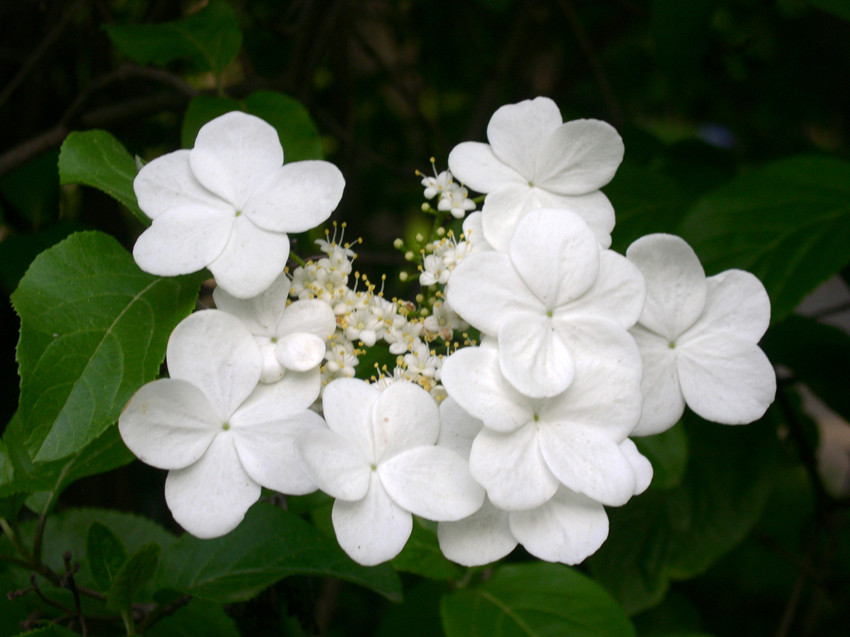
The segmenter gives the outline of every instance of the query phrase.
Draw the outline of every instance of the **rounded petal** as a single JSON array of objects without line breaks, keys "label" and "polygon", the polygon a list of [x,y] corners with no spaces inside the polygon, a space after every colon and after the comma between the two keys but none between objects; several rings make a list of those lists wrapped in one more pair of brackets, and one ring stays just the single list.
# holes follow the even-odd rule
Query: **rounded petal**
[{"label": "rounded petal", "polygon": [[284,368],[299,371],[306,371],[319,366],[325,354],[325,340],[313,334],[295,332],[286,335],[279,339],[276,345],[275,354],[278,361]]},{"label": "rounded petal", "polygon": [[540,559],[572,565],[577,564],[597,551],[607,538],[609,528],[607,514],[600,503],[562,487],[550,501],[539,507],[528,511],[512,512],[509,517],[509,524],[512,533],[528,552]]},{"label": "rounded petal", "polygon": [[764,286],[758,278],[748,272],[740,270],[729,270],[707,279],[707,290],[705,306],[699,318],[679,341],[683,343],[706,335],[720,332],[731,333],[741,338],[756,343],[763,336],[769,325],[770,319],[770,301]]},{"label": "rounded petal", "polygon": [[371,566],[391,559],[400,553],[407,541],[412,530],[412,515],[396,504],[383,489],[376,474],[372,473],[371,483],[365,499],[353,502],[336,499],[332,512],[332,520],[339,545],[353,559],[362,565]]},{"label": "rounded petal", "polygon": [[289,254],[289,240],[286,235],[266,232],[254,224],[243,214],[235,219],[230,238],[220,255],[207,265],[215,278],[218,285],[233,296],[239,298],[248,298],[256,296],[267,290],[283,271]]},{"label": "rounded petal", "polygon": [[200,206],[228,212],[232,215],[232,206],[209,191],[199,183],[190,169],[189,150],[179,150],[154,159],[141,168],[134,181],[133,185],[139,206],[146,215],[153,219],[175,208]]},{"label": "rounded petal", "polygon": [[279,417],[269,421],[244,425],[234,423],[233,428],[236,449],[243,467],[250,477],[264,487],[286,494],[301,495],[315,491],[317,486],[305,471],[296,443],[299,436],[307,432],[317,430],[327,431],[323,418],[314,412],[306,409],[302,412],[285,417]]},{"label": "rounded petal", "polygon": [[757,345],[727,332],[710,335],[677,347],[679,377],[684,398],[690,408],[699,415],[707,420],[724,424],[745,424],[760,419],[776,396],[776,376],[772,365],[764,353]]},{"label": "rounded petal", "polygon": [[257,186],[264,181],[269,174],[283,164],[283,152],[276,130],[260,118],[236,110],[225,114],[205,124],[200,130],[189,156],[192,172],[202,185],[232,204],[237,210],[241,210]]},{"label": "rounded petal", "polygon": [[357,447],[361,456],[375,462],[375,445],[372,424],[372,407],[381,392],[378,388],[359,379],[341,378],[333,381],[324,388],[322,396],[323,413],[329,428]]},{"label": "rounded petal", "polygon": [[521,510],[533,508],[549,500],[557,490],[559,483],[547,466],[539,450],[536,424],[530,424],[510,434],[500,434],[483,429],[473,443],[469,462],[471,474],[487,491],[488,496],[493,504],[505,510]]},{"label": "rounded petal", "polygon": [[518,184],[510,184],[504,185],[488,194],[482,207],[482,227],[485,240],[496,250],[503,252],[508,252],[511,239],[518,223],[532,210],[543,207],[538,196],[542,191],[523,182]]},{"label": "rounded petal", "polygon": [[563,120],[557,105],[551,99],[544,97],[537,98],[503,106],[496,110],[488,123],[487,136],[495,155],[503,162],[514,168],[528,180],[532,180],[534,176],[535,162],[540,152],[547,147],[550,136],[561,127]]},{"label": "rounded petal", "polygon": [[591,119],[580,119],[564,123],[548,135],[536,158],[533,179],[535,185],[559,194],[568,195],[585,194],[598,189],[610,182],[623,159],[624,147],[622,139],[613,127],[602,121]]},{"label": "rounded petal", "polygon": [[345,181],[339,169],[331,163],[323,161],[300,161],[277,168],[256,187],[242,209],[247,216],[260,227],[269,231],[295,233],[312,229],[326,220],[335,209],[342,197]]},{"label": "rounded petal", "polygon": [[280,337],[295,332],[303,332],[314,335],[325,341],[333,334],[336,328],[336,320],[332,309],[326,302],[316,299],[297,300],[287,307],[276,328],[276,335]]},{"label": "rounded petal", "polygon": [[631,329],[631,333],[637,344],[642,358],[644,371],[641,383],[641,391],[643,395],[643,406],[640,421],[631,435],[642,436],[664,432],[678,422],[684,412],[685,402],[680,385],[676,350],[669,347],[667,339],[638,325]]},{"label": "rounded petal", "polygon": [[498,354],[501,372],[508,381],[522,394],[535,398],[554,396],[564,391],[572,383],[575,373],[575,363],[573,357],[553,325],[552,321],[544,316],[528,316],[509,319],[500,327],[498,334],[499,343]]},{"label": "rounded petal", "polygon": [[300,413],[312,406],[318,397],[321,389],[321,377],[318,368],[305,372],[289,371],[281,381],[271,384],[260,384],[239,407],[229,421],[235,426],[249,426],[255,423],[261,423],[280,418],[286,418]]},{"label": "rounded petal", "polygon": [[170,471],[165,482],[165,500],[175,520],[189,533],[203,539],[225,535],[239,525],[250,506],[259,499],[261,488],[243,469],[236,452],[232,437],[225,432],[217,436],[203,456],[195,463],[183,469]]},{"label": "rounded petal", "polygon": [[357,501],[366,497],[373,472],[367,459],[350,446],[350,442],[339,435],[327,429],[315,429],[299,437],[296,444],[302,460],[302,465],[305,471],[320,489],[333,497],[348,501]]},{"label": "rounded petal", "polygon": [[458,315],[484,333],[495,336],[504,320],[523,312],[532,312],[542,314],[545,310],[539,300],[534,297],[511,265],[509,257],[505,254],[487,251],[473,254],[466,257],[454,268],[449,279],[446,290],[447,301]]},{"label": "rounded petal", "polygon": [[593,284],[599,274],[599,244],[586,224],[580,217],[566,210],[540,209],[531,212],[520,221],[510,242],[510,256],[512,264],[530,291],[538,298],[545,309],[551,311],[585,294]]},{"label": "rounded petal", "polygon": [[141,460],[147,464],[162,469],[179,469],[190,465],[202,456],[222,426],[221,420],[204,393],[189,382],[175,379],[160,379],[142,386],[131,399],[120,416],[118,425],[121,436],[128,448]]},{"label": "rounded petal", "polygon": [[453,176],[467,187],[481,193],[490,193],[508,184],[525,185],[529,180],[504,163],[494,154],[490,145],[478,142],[464,142],[454,147],[448,158],[449,169]]},{"label": "rounded petal", "polygon": [[653,475],[653,467],[649,460],[641,454],[632,440],[627,438],[620,443],[620,447],[635,472],[636,483],[634,495],[638,495],[644,492],[650,485]]},{"label": "rounded petal", "polygon": [[194,313],[179,323],[170,336],[167,348],[167,361],[170,377],[188,381],[203,391],[219,415],[221,421],[227,421],[239,405],[251,394],[259,381],[261,370],[261,354],[255,339],[238,319],[226,313],[216,310],[207,310]]},{"label": "rounded petal", "polygon": [[237,298],[218,286],[213,291],[213,298],[217,308],[237,317],[243,321],[254,336],[263,336],[270,337],[277,336],[276,327],[280,321],[285,311],[291,285],[286,273],[282,272],[267,290],[256,296],[249,298]]},{"label": "rounded petal", "polygon": [[470,416],[478,419],[491,429],[505,433],[513,431],[531,421],[533,415],[532,402],[520,394],[508,381],[501,372],[499,365],[499,351],[495,346],[490,344],[477,347],[463,347],[444,360],[441,370],[441,381],[449,394]]},{"label": "rounded petal", "polygon": [[704,310],[707,289],[704,271],[693,249],[682,238],[665,234],[651,234],[638,239],[626,250],[626,257],[640,269],[646,281],[646,302],[639,320],[644,327],[665,337],[667,341],[674,341],[694,323]]},{"label": "rounded petal", "polygon": [[484,502],[485,491],[471,476],[466,460],[453,451],[442,447],[430,446],[421,446],[397,454],[379,465],[378,474],[385,489],[392,499],[403,508],[414,514],[430,520],[440,521],[459,520],[477,511]]},{"label": "rounded petal", "polygon": [[174,276],[198,271],[219,257],[230,239],[234,224],[233,213],[201,206],[195,204],[172,209],[157,216],[151,225],[137,239],[133,249],[133,257],[139,267],[146,272],[162,276]]},{"label": "rounded petal", "polygon": [[620,255],[610,250],[601,250],[599,257],[599,271],[595,281],[585,294],[561,309],[566,314],[597,315],[613,321],[627,329],[633,326],[641,315],[646,295],[644,278],[636,266]]},{"label": "rounded petal", "polygon": [[450,449],[464,458],[468,459],[473,440],[481,430],[482,422],[463,410],[454,398],[448,396],[440,404],[439,409],[441,425],[437,445]]},{"label": "rounded petal", "polygon": [[371,419],[375,443],[375,460],[380,463],[400,452],[422,445],[431,445],[435,443],[439,434],[439,414],[438,407],[429,393],[420,386],[410,382],[401,381],[392,384],[381,392],[373,404]]},{"label": "rounded petal", "polygon": [[581,195],[560,195],[537,187],[533,189],[539,208],[545,208],[566,209],[582,218],[593,233],[602,248],[609,248],[611,244],[611,233],[615,225],[615,214],[613,206],[605,194],[600,191],[595,191]]},{"label": "rounded petal", "polygon": [[516,547],[517,542],[510,530],[508,519],[509,513],[492,505],[488,500],[476,513],[459,521],[438,523],[437,533],[440,549],[447,558],[465,566],[478,566],[494,562],[509,554]]}]

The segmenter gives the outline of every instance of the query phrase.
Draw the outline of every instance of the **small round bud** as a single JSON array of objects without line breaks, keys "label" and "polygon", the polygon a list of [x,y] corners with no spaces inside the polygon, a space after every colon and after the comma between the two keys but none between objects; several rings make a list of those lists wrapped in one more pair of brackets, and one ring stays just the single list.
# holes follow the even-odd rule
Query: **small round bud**
[{"label": "small round bud", "polygon": [[402,270],[399,274],[399,280],[403,282],[407,282],[409,280],[409,276],[408,272]]},{"label": "small round bud", "polygon": [[446,231],[443,227],[439,227],[438,229],[437,227],[436,234],[440,237],[441,237],[445,236],[446,232]]},{"label": "small round bud", "polygon": [[415,240],[420,243],[424,242],[424,238],[422,234],[421,233],[417,233],[415,237]]},{"label": "small round bud", "polygon": [[404,243],[402,239],[400,238],[396,238],[393,243],[394,248],[398,250],[402,249],[404,247]]},{"label": "small round bud", "polygon": [[413,261],[414,259],[414,253],[411,251],[407,251],[404,256],[404,258],[408,261]]}]

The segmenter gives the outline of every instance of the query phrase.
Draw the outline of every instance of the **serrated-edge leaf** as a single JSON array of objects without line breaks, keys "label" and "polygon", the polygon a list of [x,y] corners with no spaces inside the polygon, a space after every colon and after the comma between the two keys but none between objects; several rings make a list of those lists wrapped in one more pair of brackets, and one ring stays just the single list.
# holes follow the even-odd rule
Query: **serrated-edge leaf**
[{"label": "serrated-edge leaf", "polygon": [[82,184],[96,188],[106,193],[124,205],[146,226],[151,225],[151,219],[139,208],[133,185],[137,172],[135,160],[119,141],[107,131],[99,130],[71,132],[64,141],[60,150],[58,165],[61,184]]},{"label": "serrated-edge leaf", "polygon": [[86,544],[87,550],[86,552],[93,578],[101,591],[108,591],[113,581],[127,560],[127,554],[122,542],[115,534],[104,525],[96,521],[89,527]]},{"label": "serrated-edge leaf", "polygon": [[149,543],[142,547],[125,562],[112,581],[106,600],[107,607],[116,610],[121,610],[129,608],[136,596],[145,584],[155,573],[161,549],[156,543]]}]

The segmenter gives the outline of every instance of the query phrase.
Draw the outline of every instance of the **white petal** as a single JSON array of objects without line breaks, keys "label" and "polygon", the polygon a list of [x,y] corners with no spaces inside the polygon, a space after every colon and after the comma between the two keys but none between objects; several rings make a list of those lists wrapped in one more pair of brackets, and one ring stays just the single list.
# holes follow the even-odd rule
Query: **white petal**
[{"label": "white petal", "polygon": [[439,412],[436,404],[428,392],[418,385],[404,381],[394,383],[381,392],[372,407],[372,425],[374,433],[376,462],[381,462],[402,451],[422,445],[431,445],[435,443],[439,434]]},{"label": "white petal", "polygon": [[763,352],[757,345],[728,333],[712,334],[677,347],[679,377],[685,401],[692,410],[705,419],[724,424],[745,424],[760,419],[774,399],[776,390],[776,376],[772,365]]},{"label": "white petal", "polygon": [[473,443],[469,462],[472,475],[487,491],[488,496],[494,505],[507,510],[522,510],[539,506],[551,498],[557,490],[559,482],[547,467],[538,447],[536,424],[530,424],[510,434],[500,434],[483,429]]},{"label": "white petal", "polygon": [[267,337],[261,337],[256,337],[263,359],[261,377],[260,382],[264,384],[275,384],[283,378],[286,371],[277,360],[275,352],[275,344]]},{"label": "white petal", "polygon": [[439,409],[441,425],[437,445],[450,449],[464,458],[468,459],[473,440],[481,430],[482,422],[463,410],[454,398],[449,396],[440,403]]},{"label": "white petal", "polygon": [[366,497],[356,502],[348,502],[337,499],[334,504],[332,512],[332,519],[338,542],[345,552],[353,559],[362,565],[371,566],[391,559],[400,553],[407,541],[412,530],[412,515],[393,502],[383,489],[376,474],[372,473],[372,480]]},{"label": "white petal", "polygon": [[597,191],[581,195],[560,195],[537,187],[533,189],[539,208],[546,208],[566,209],[576,214],[586,222],[602,248],[609,248],[611,244],[611,233],[615,225],[615,213],[612,205],[604,193]]},{"label": "white petal", "polygon": [[190,150],[179,150],[154,159],[141,168],[134,181],[133,185],[139,206],[148,217],[155,218],[172,209],[198,205],[232,213],[232,207],[224,201],[206,189],[199,183],[190,169],[189,156]]},{"label": "white petal", "polygon": [[358,379],[341,378],[333,381],[324,388],[322,395],[323,413],[329,428],[347,440],[358,449],[358,454],[375,462],[375,445],[372,424],[372,407],[381,392],[378,388]]},{"label": "white petal", "polygon": [[692,248],[682,238],[665,234],[651,234],[638,239],[627,250],[626,257],[640,269],[646,280],[646,303],[639,321],[644,327],[663,336],[669,341],[674,341],[695,322],[702,312],[706,301],[706,286],[704,270]]},{"label": "white petal", "polygon": [[171,209],[156,217],[151,225],[137,239],[133,249],[133,257],[139,267],[146,272],[162,276],[172,276],[194,272],[206,267],[221,254],[228,242],[234,226],[234,213],[196,205],[190,205]]},{"label": "white petal", "polygon": [[550,501],[540,507],[527,511],[512,512],[509,517],[510,529],[514,535],[529,553],[540,559],[572,565],[577,564],[597,551],[607,538],[609,528],[607,514],[600,503],[562,487]]},{"label": "white petal", "polygon": [[572,383],[575,373],[575,363],[572,355],[555,329],[551,320],[544,316],[529,316],[510,319],[503,324],[498,332],[499,346],[498,352],[500,368],[506,379],[521,393],[527,396],[537,398],[553,396],[562,392]]},{"label": "white petal", "polygon": [[202,456],[217,433],[221,431],[222,421],[203,392],[189,382],[173,379],[160,379],[142,386],[131,399],[121,414],[118,424],[121,436],[128,448],[143,462],[161,469],[176,469],[188,466]]},{"label": "white petal", "polygon": [[332,309],[326,302],[316,299],[306,299],[293,302],[287,307],[276,328],[276,336],[280,337],[295,332],[304,332],[315,335],[325,341],[333,334],[336,328],[336,320]]},{"label": "white petal", "polygon": [[649,460],[641,454],[632,440],[627,438],[620,443],[620,447],[635,472],[636,483],[634,495],[638,495],[644,492],[650,485],[653,474],[653,467]]},{"label": "white petal", "polygon": [[618,506],[628,501],[635,492],[636,478],[631,465],[616,441],[611,439],[606,432],[589,427],[577,426],[573,423],[547,423],[539,431],[539,448],[548,467],[561,483],[573,490],[586,495],[607,505]]},{"label": "white petal", "polygon": [[203,539],[225,535],[239,525],[250,506],[259,499],[261,488],[243,469],[233,444],[233,438],[225,432],[217,436],[200,460],[186,468],[170,471],[165,482],[165,498],[175,520],[189,533]]},{"label": "white petal", "polygon": [[323,419],[314,412],[306,409],[302,412],[284,417],[278,417],[264,422],[240,423],[234,414],[232,429],[238,454],[243,467],[253,480],[265,487],[285,494],[300,495],[312,492],[316,489],[316,485],[303,469],[301,455],[296,446],[296,441],[300,435],[313,430],[327,431]]},{"label": "white petal", "polygon": [[342,196],[345,182],[340,170],[331,163],[323,161],[300,161],[277,168],[256,187],[242,209],[258,226],[270,231],[294,233],[306,231],[317,226],[326,220],[337,206]]},{"label": "white petal", "polygon": [[289,240],[287,235],[266,232],[255,225],[243,214],[235,219],[230,238],[220,255],[208,265],[216,280],[217,284],[230,294],[238,298],[248,298],[256,296],[268,289],[283,271],[289,254]]},{"label": "white petal", "polygon": [[644,398],[641,418],[632,435],[643,436],[663,432],[673,426],[682,416],[685,406],[685,402],[680,385],[676,350],[670,348],[667,339],[638,325],[630,330],[640,350],[644,371],[641,388]]},{"label": "white petal", "polygon": [[466,566],[478,566],[494,562],[509,554],[518,545],[508,525],[508,513],[492,505],[489,501],[485,501],[480,510],[463,520],[439,523],[437,532],[440,549],[448,559]]},{"label": "white petal", "polygon": [[249,298],[236,298],[221,287],[216,287],[213,292],[213,298],[217,308],[235,316],[242,320],[254,335],[271,337],[277,335],[275,330],[285,310],[291,284],[286,274],[282,272],[266,291],[256,296]]},{"label": "white petal", "polygon": [[559,194],[570,195],[586,194],[600,188],[610,182],[623,159],[624,147],[622,140],[614,128],[602,121],[590,119],[581,119],[564,123],[548,136],[536,159],[533,181],[536,185]]},{"label": "white petal", "polygon": [[482,227],[485,239],[493,248],[501,252],[508,252],[511,239],[517,225],[527,213],[542,206],[538,196],[540,189],[532,188],[525,182],[517,184],[506,184],[488,194],[482,207]]},{"label": "white petal", "polygon": [[287,334],[279,339],[276,345],[275,352],[278,362],[285,368],[297,371],[306,371],[316,367],[321,363],[326,351],[325,340],[315,335],[301,332]]},{"label": "white petal", "polygon": [[490,145],[477,142],[464,142],[455,146],[449,155],[448,161],[449,170],[455,178],[472,190],[482,193],[489,193],[508,184],[525,184],[529,181],[495,156]]},{"label": "white petal", "polygon": [[255,188],[273,171],[283,164],[283,152],[275,129],[260,118],[242,112],[234,111],[217,118],[204,125],[198,133],[194,147],[190,152],[190,162],[193,173],[201,184],[241,210]]},{"label": "white petal", "polygon": [[507,254],[495,252],[481,252],[467,256],[452,271],[446,289],[447,301],[458,315],[484,333],[495,336],[503,321],[519,312],[530,311],[541,313],[546,312],[541,304],[528,289],[514,269]]},{"label": "white petal", "polygon": [[231,417],[231,424],[244,425],[266,422],[278,418],[286,418],[300,413],[312,406],[318,397],[321,389],[321,379],[319,369],[303,372],[290,371],[281,381],[271,384],[259,384]]},{"label": "white petal", "polygon": [[636,266],[620,255],[610,250],[601,250],[599,257],[599,269],[597,278],[587,292],[562,309],[567,313],[572,314],[597,315],[611,320],[628,329],[636,323],[643,310],[646,290],[643,276]]},{"label": "white petal", "polygon": [[441,370],[441,381],[449,394],[464,410],[494,430],[506,433],[513,431],[529,422],[533,416],[533,410],[529,400],[521,395],[506,379],[499,368],[499,352],[495,346],[490,344],[477,347],[463,347],[444,360]]},{"label": "white petal", "polygon": [[228,420],[238,406],[251,394],[259,381],[261,369],[261,354],[254,338],[237,318],[217,310],[206,310],[192,314],[178,324],[170,336],[167,348],[167,363],[171,377],[188,381],[203,391],[218,413],[222,421]]},{"label": "white petal", "polygon": [[758,278],[748,272],[737,270],[729,270],[707,279],[707,290],[705,306],[698,320],[679,341],[683,343],[706,335],[720,332],[731,333],[743,339],[757,342],[766,331],[770,321],[770,302],[764,286]]},{"label": "white petal", "polygon": [[547,144],[548,139],[562,124],[562,118],[557,105],[550,98],[542,97],[533,99],[500,107],[490,119],[487,130],[487,135],[494,153],[500,160],[514,168],[528,180],[533,179],[536,157]]},{"label": "white petal", "polygon": [[350,501],[357,501],[366,496],[374,472],[368,462],[348,440],[330,430],[316,429],[299,437],[296,444],[300,454],[304,470],[320,489],[333,497]]},{"label": "white petal", "polygon": [[576,215],[565,210],[542,209],[531,212],[520,221],[510,242],[510,259],[525,284],[540,301],[547,311],[566,304],[587,292],[597,278],[599,271],[599,245],[586,223]]},{"label": "white petal", "polygon": [[437,521],[459,520],[477,511],[484,501],[484,490],[471,476],[466,460],[453,451],[442,447],[422,446],[397,454],[379,465],[378,474],[385,489],[392,499],[403,508],[418,516]]}]

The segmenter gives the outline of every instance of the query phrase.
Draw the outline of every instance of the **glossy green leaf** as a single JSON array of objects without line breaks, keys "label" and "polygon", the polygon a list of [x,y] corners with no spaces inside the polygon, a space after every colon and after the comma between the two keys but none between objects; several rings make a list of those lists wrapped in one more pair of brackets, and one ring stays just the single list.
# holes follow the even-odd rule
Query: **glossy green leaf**
[{"label": "glossy green leaf", "polygon": [[240,633],[233,619],[226,614],[222,606],[206,601],[194,599],[188,605],[161,619],[145,631],[145,637],[197,637],[201,635],[205,637],[240,637]]},{"label": "glossy green leaf", "polygon": [[447,637],[535,637],[569,635],[573,637],[595,637],[601,635],[612,637],[635,635],[634,628],[622,610],[603,588],[577,571],[564,565],[537,562],[499,567],[490,579],[474,589],[459,590],[443,598],[441,608],[443,627]]},{"label": "glossy green leaf", "polygon": [[446,580],[459,579],[463,574],[463,569],[444,557],[440,549],[435,529],[426,527],[422,521],[416,520],[410,537],[402,552],[390,562],[397,571],[414,573],[431,579]]},{"label": "glossy green leaf", "polygon": [[116,610],[129,609],[138,594],[145,584],[153,575],[156,569],[161,548],[155,543],[150,543],[143,546],[128,559],[124,563],[113,579],[106,600],[107,607]]},{"label": "glossy green leaf", "polygon": [[688,456],[688,442],[684,427],[680,422],[670,429],[662,433],[646,437],[637,437],[633,439],[640,452],[649,459],[653,467],[652,489],[667,489],[677,486],[681,483],[687,466]]},{"label": "glossy green leaf", "polygon": [[369,588],[392,600],[401,599],[400,582],[394,570],[387,565],[368,568],[355,563],[340,549],[334,540],[319,533],[314,527],[295,515],[267,504],[260,504],[251,509],[239,527],[222,538],[203,540],[185,534],[163,557],[157,579],[160,588],[196,595],[201,598],[219,602],[231,602],[249,599],[284,577],[301,574],[335,577]]},{"label": "glossy green leaf", "polygon": [[93,578],[99,591],[108,591],[114,579],[127,560],[127,553],[120,539],[104,525],[98,522],[93,522],[89,529],[87,536],[86,552]]},{"label": "glossy green leaf", "polygon": [[690,454],[685,475],[680,486],[667,490],[650,490],[621,507],[608,509],[610,524],[609,536],[602,548],[587,561],[594,578],[609,590],[629,614],[651,607],[663,598],[671,580],[687,579],[705,571],[719,558],[740,543],[757,522],[771,493],[779,454],[775,425],[769,417],[747,426],[729,427],[703,421],[688,412],[685,417]]},{"label": "glossy green leaf", "polygon": [[846,249],[850,241],[850,162],[822,157],[795,157],[774,162],[708,194],[692,208],[680,227],[680,232],[696,251],[709,275],[731,268],[748,270],[760,278],[771,297],[773,321],[779,321],[792,311],[804,297],[850,262],[850,252]]},{"label": "glossy green leaf", "polygon": [[93,130],[82,132],[71,132],[63,143],[59,155],[59,175],[61,184],[82,184],[97,188],[114,198],[126,207],[145,225],[150,225],[151,221],[139,208],[133,188],[133,182],[138,171],[134,159],[119,141],[108,132],[101,130]]},{"label": "glossy green leaf", "polygon": [[113,44],[127,56],[141,64],[165,65],[177,59],[190,58],[204,69],[218,73],[234,60],[242,45],[242,35],[238,17],[232,7],[223,0],[211,0],[205,7],[196,13],[175,21],[152,25],[106,25],[105,29]]},{"label": "glossy green leaf", "polygon": [[11,299],[22,323],[17,352],[21,382],[20,414],[27,433],[25,445],[34,461],[56,460],[80,451],[116,420],[127,401],[140,386],[157,377],[171,330],[194,308],[200,278],[196,277],[159,278],[139,271],[132,258],[114,239],[99,232],[77,233],[36,257]]}]

